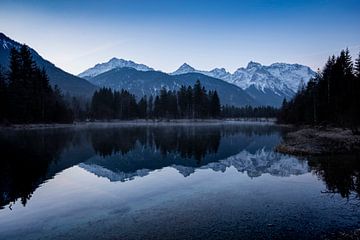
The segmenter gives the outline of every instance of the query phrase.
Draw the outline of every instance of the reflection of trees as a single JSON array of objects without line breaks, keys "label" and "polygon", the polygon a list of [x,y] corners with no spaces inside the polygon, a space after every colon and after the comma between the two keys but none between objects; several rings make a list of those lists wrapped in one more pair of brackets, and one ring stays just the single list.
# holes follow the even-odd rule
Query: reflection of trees
[{"label": "reflection of trees", "polygon": [[144,143],[146,140],[146,134],[148,133],[141,128],[127,128],[123,128],[109,129],[108,128],[102,129],[96,129],[90,130],[90,136],[92,145],[96,153],[104,157],[109,156],[115,153],[120,153],[125,154],[129,152],[129,151],[133,149],[137,141]]},{"label": "reflection of trees", "polygon": [[90,130],[90,138],[94,149],[96,153],[103,157],[110,156],[117,153],[125,154],[134,149],[138,142],[143,146],[153,148],[165,155],[171,153],[179,153],[182,158],[193,158],[199,161],[204,158],[206,154],[217,153],[221,138],[235,135],[240,133],[247,137],[265,136],[269,136],[282,130],[270,125],[233,125],[201,126],[186,126],[148,127],[144,126],[140,127],[127,127],[94,129]]},{"label": "reflection of trees", "polygon": [[[3,131],[0,135],[0,207],[20,198],[24,206],[37,186],[58,172],[69,167],[89,159],[93,153],[92,148],[98,154],[104,157],[117,153],[126,154],[140,146],[140,151],[156,152],[166,156],[170,155],[175,158],[165,158],[148,163],[150,161],[132,161],[127,167],[142,168],[146,165],[149,169],[176,163],[183,164],[182,160],[195,159],[196,161],[186,161],[189,166],[204,164],[217,160],[211,153],[220,153],[227,158],[227,152],[235,152],[239,150],[239,145],[234,143],[232,149],[219,150],[221,138],[238,134],[245,136],[255,136],[277,134],[278,130],[272,126],[246,125],[239,126],[225,125],[217,126],[196,126],[126,127],[90,129],[72,131],[63,129],[35,131]],[[67,149],[65,156],[60,154]],[[146,153],[138,152],[139,156]],[[242,148],[248,144],[244,143]]]},{"label": "reflection of trees", "polygon": [[218,149],[220,140],[220,129],[214,128],[176,127],[172,128],[168,127],[164,128],[144,127],[134,127],[132,128],[121,128],[111,129],[91,130],[91,139],[93,147],[96,153],[104,157],[117,153],[125,154],[134,149],[137,143],[139,143],[143,146],[149,147],[161,152],[164,155],[171,153],[179,153],[182,158],[194,158],[199,161],[208,153],[216,153]]},{"label": "reflection of trees", "polygon": [[309,160],[309,164],[319,178],[325,182],[327,189],[329,193],[336,193],[340,194],[343,198],[349,198],[353,192],[358,199],[360,196],[360,156],[330,156],[328,157],[323,157],[313,158]]},{"label": "reflection of trees", "polygon": [[261,136],[268,136],[279,133],[278,134],[282,135],[287,131],[290,129],[279,127],[275,125],[270,125],[266,124],[262,125],[254,124],[250,124],[246,125],[246,124],[242,125],[238,125],[234,124],[235,125],[222,125],[221,130],[222,136],[231,136],[236,135],[240,133],[246,136],[246,137]]},{"label": "reflection of trees", "polygon": [[175,152],[179,153],[182,158],[194,158],[199,161],[204,158],[206,154],[212,153],[216,153],[218,149],[220,141],[220,129],[215,128],[207,128],[183,127],[177,129],[173,128],[169,128],[165,133],[160,129],[155,129],[152,134],[155,145],[157,149],[159,149],[161,153],[165,155],[168,153]]},{"label": "reflection of trees", "polygon": [[63,132],[59,132],[54,130],[55,131],[47,131],[47,133],[34,131],[11,133],[12,134],[2,133],[0,136],[0,157],[1,161],[0,174],[0,207],[3,206],[20,198],[23,205],[25,205],[33,192],[44,180],[46,180],[48,168],[51,162],[54,162],[66,146],[68,141],[71,139],[71,134]]}]

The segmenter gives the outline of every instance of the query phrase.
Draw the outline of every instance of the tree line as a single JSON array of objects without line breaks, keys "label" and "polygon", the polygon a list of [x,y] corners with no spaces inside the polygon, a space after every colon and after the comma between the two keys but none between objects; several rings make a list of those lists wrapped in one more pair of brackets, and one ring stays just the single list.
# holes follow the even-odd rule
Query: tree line
[{"label": "tree line", "polygon": [[323,125],[333,125],[351,128],[355,132],[359,133],[360,119],[360,56],[353,62],[348,49],[342,50],[339,56],[333,56],[329,58],[322,71],[319,71],[316,77],[312,78],[306,85],[301,86],[293,99],[289,101],[284,100],[278,116],[278,121],[282,123]]},{"label": "tree line", "polygon": [[193,119],[198,118],[202,119],[209,118],[275,118],[278,113],[278,109],[268,106],[251,107],[251,106],[240,107],[230,106],[221,106],[220,100],[217,91],[207,91],[201,84],[199,80],[192,86],[183,86],[177,91],[173,91],[162,88],[158,96],[142,97],[138,102],[134,95],[123,89],[119,91],[114,91],[109,88],[102,88],[94,93],[91,103],[90,113],[90,117],[94,119],[133,119],[140,118],[144,119],[173,118]]},{"label": "tree line", "polygon": [[8,72],[0,71],[0,122],[21,123],[41,123],[54,122],[65,123],[74,121],[72,112],[67,106],[59,89],[55,85],[54,89],[50,86],[48,77],[44,69],[40,69],[33,60],[29,48],[23,44],[19,50],[12,48],[10,54],[10,63]]},{"label": "tree line", "polygon": [[10,59],[9,70],[5,71],[0,68],[0,123],[69,123],[75,120],[83,121],[87,119],[96,119],[100,120],[117,119],[121,120],[132,119],[187,118],[185,119],[208,118],[273,117],[276,109],[269,107],[247,107],[239,108],[232,106],[222,106],[217,91],[206,90],[198,80],[193,86],[181,86],[178,91],[162,88],[157,96],[143,96],[138,102],[135,95],[125,90],[115,91],[109,88],[102,88],[96,91],[90,100],[85,98],[70,96],[69,94],[63,95],[57,86],[52,88],[45,70],[38,67],[31,56],[31,51],[26,45],[22,45],[19,49],[13,48],[10,53]]},{"label": "tree line", "polygon": [[227,105],[222,107],[221,116],[223,118],[276,118],[278,114],[279,110],[277,108],[269,106],[259,106],[255,107],[249,106],[241,107],[229,106]]},{"label": "tree line", "polygon": [[207,91],[198,80],[193,87],[189,86],[187,87],[183,86],[177,91],[172,91],[165,88],[161,88],[159,95],[150,97],[144,96],[137,102],[135,95],[131,94],[127,90],[115,91],[109,88],[102,88],[94,93],[91,103],[91,117],[95,119],[123,119],[146,118],[216,118],[220,117],[221,110],[220,101],[217,91]]}]

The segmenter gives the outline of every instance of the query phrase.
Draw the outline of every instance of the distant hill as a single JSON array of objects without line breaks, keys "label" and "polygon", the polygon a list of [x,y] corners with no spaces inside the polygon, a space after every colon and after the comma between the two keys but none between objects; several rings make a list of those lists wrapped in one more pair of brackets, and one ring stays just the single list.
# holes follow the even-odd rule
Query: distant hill
[{"label": "distant hill", "polygon": [[200,80],[202,85],[208,90],[217,90],[222,104],[227,104],[237,106],[242,106],[249,105],[256,106],[260,104],[256,101],[243,90],[235,85],[228,83],[222,80],[211,77],[198,73],[190,73],[178,75],[171,75],[158,71],[139,71],[133,68],[116,68],[88,79],[90,82],[100,87],[104,86],[119,90],[122,89],[126,89],[133,93],[139,97],[145,95],[157,95],[163,86],[169,90],[178,90],[182,85],[186,86],[193,85],[198,80]]},{"label": "distant hill", "polygon": [[[50,84],[53,86],[57,85],[61,89],[63,93],[70,93],[71,95],[82,96],[91,96],[93,92],[98,88],[86,80],[66,72],[55,66],[55,65],[41,57],[34,49],[30,48],[33,58],[37,65],[41,68],[45,69],[49,77]],[[11,39],[4,34],[0,32],[0,64],[6,71],[9,66],[9,61],[10,51],[11,47],[20,48],[21,44]]]}]

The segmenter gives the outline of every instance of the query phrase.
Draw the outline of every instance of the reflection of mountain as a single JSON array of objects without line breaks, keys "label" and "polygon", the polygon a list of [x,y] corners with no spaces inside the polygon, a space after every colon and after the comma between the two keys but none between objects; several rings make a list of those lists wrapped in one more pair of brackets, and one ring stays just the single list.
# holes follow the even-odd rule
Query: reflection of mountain
[{"label": "reflection of mountain", "polygon": [[[309,171],[309,169],[306,161],[301,161],[294,157],[284,155],[263,149],[259,149],[254,155],[245,150],[235,155],[229,157],[223,160],[212,162],[196,167],[173,164],[168,166],[176,169],[181,174],[186,177],[196,172],[197,169],[210,169],[214,171],[218,171],[225,172],[227,168],[233,167],[240,172],[247,172],[249,177],[258,177],[266,173],[276,176],[280,176],[284,177],[286,176],[303,174]],[[78,165],[88,171],[98,176],[107,178],[111,181],[122,181],[132,180],[136,177],[142,177],[147,175],[156,169],[137,169],[132,172],[128,172],[113,170],[91,163],[82,163]]]},{"label": "reflection of mountain", "polygon": [[[83,167],[97,173],[99,175],[105,174],[116,178],[124,179],[135,177],[138,170],[144,170],[151,171],[170,166],[197,168],[222,159],[226,159],[237,154],[243,150],[253,153],[262,148],[267,151],[271,151],[279,140],[279,133],[275,127],[243,125],[244,126],[216,126],[208,127],[204,126],[200,127],[189,126],[144,128],[122,128],[114,129],[106,134],[97,129],[90,132],[90,137],[93,146],[98,154],[86,161]],[[128,141],[121,141],[125,138]],[[109,174],[105,169],[110,170]],[[118,174],[119,176],[112,176]]]},{"label": "reflection of mountain", "polygon": [[344,197],[348,197],[353,193],[360,193],[360,172],[359,159],[355,157],[344,158],[339,161],[339,157],[314,159],[307,161],[301,161],[296,158],[274,153],[272,149],[281,139],[281,130],[274,125],[248,125],[186,126],[155,126],[104,128],[94,128],[73,130],[65,129],[30,131],[2,131],[0,135],[0,208],[19,199],[25,205],[33,193],[41,184],[67,168],[77,165],[99,176],[107,177],[111,181],[123,181],[130,180],[137,176],[145,176],[155,170],[170,167],[174,168],[185,177],[190,175],[201,169],[211,169],[215,171],[224,171],[228,168],[234,168],[240,172],[246,172],[249,177],[255,177],[265,174],[280,176],[298,175],[313,170],[326,184],[328,191],[332,193],[338,193]]},{"label": "reflection of mountain", "polygon": [[256,154],[252,154],[247,151],[243,151],[235,155],[221,161],[212,163],[200,168],[202,169],[209,168],[215,171],[220,171],[224,172],[226,168],[233,167],[240,172],[247,172],[249,177],[258,177],[266,173],[276,176],[280,176],[283,177],[293,175],[300,175],[305,173],[309,171],[308,167],[306,162],[293,157],[273,152],[274,151],[267,151],[264,149],[260,149],[254,153]]}]

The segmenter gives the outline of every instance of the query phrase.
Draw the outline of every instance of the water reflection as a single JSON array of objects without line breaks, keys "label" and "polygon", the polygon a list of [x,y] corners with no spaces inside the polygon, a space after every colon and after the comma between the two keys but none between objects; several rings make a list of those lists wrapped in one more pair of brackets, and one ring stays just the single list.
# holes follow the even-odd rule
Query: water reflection
[{"label": "water reflection", "polygon": [[360,189],[360,165],[357,157],[314,158],[306,160],[280,154],[273,151],[274,146],[281,140],[282,129],[274,126],[266,125],[220,125],[218,126],[191,126],[151,127],[147,126],[137,127],[93,128],[79,130],[71,129],[59,129],[55,130],[2,132],[0,136],[0,157],[1,161],[0,176],[0,207],[10,204],[20,199],[24,207],[34,191],[41,184],[63,170],[76,165],[98,176],[105,177],[112,181],[127,181],[148,175],[152,171],[168,167],[174,168],[185,177],[192,175],[198,170],[205,169],[224,172],[228,168],[233,167],[239,172],[245,173],[250,177],[258,177],[265,173],[274,176],[283,176],[298,175],[313,171],[319,178],[325,182],[328,192],[339,194],[346,199],[355,192],[359,197]]},{"label": "water reflection", "polygon": [[309,165],[314,172],[321,180],[325,182],[327,190],[325,193],[332,194],[339,194],[345,198],[350,198],[350,196],[354,196],[356,198],[360,199],[360,156],[352,155],[354,156],[334,156],[316,157],[309,159]]},{"label": "water reflection", "polygon": [[0,157],[1,161],[0,176],[0,207],[14,201],[19,198],[24,206],[33,192],[39,185],[47,179],[53,177],[49,175],[49,165],[54,162],[56,162],[61,154],[71,141],[73,136],[71,132],[47,131],[42,132],[19,132],[15,133],[11,132],[3,132],[0,136]]}]

